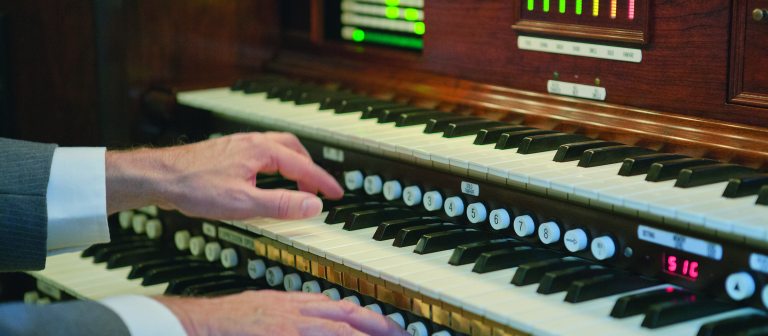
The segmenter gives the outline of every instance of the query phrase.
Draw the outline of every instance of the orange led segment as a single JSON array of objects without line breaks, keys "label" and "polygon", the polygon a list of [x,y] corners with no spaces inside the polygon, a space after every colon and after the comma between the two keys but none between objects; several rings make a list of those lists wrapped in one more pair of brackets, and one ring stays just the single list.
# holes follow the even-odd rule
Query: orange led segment
[{"label": "orange led segment", "polygon": [[610,7],[610,17],[611,19],[615,19],[617,16],[617,1],[619,0],[611,0]]}]

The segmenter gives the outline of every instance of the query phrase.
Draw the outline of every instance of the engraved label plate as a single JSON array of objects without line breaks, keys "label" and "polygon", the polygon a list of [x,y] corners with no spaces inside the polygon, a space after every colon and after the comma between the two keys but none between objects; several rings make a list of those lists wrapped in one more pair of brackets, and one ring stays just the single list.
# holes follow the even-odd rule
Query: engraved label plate
[{"label": "engraved label plate", "polygon": [[461,184],[461,189],[463,193],[474,196],[479,196],[479,191],[480,193],[479,186],[477,184],[464,181],[462,181]]},{"label": "engraved label plate", "polygon": [[722,260],[723,250],[721,245],[707,241],[679,234],[646,226],[640,224],[637,231],[639,239],[645,241],[672,248],[682,251],[706,257],[717,260]]},{"label": "engraved label plate", "polygon": [[334,148],[335,147],[324,146],[323,149],[323,155],[324,159],[325,159],[337,162],[344,162],[344,151],[340,149]]}]

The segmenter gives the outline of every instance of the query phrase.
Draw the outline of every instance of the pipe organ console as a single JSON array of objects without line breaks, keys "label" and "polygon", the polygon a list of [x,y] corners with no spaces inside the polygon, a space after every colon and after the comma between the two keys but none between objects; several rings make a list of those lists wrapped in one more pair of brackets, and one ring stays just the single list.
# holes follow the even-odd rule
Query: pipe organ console
[{"label": "pipe organ console", "polygon": [[[270,288],[323,293],[335,300],[349,300],[388,316],[415,335],[613,335],[760,335],[768,333],[768,152],[767,1],[535,0],[503,1],[329,0],[280,3],[273,23],[282,43],[270,58],[223,85],[178,80],[143,94],[144,113],[162,115],[199,133],[217,134],[251,130],[287,131],[298,135],[316,160],[343,183],[348,193],[340,200],[325,200],[325,211],[315,218],[291,221],[264,219],[230,222],[205,221],[147,207],[113,217],[114,241],[74,254],[51,257],[46,270],[31,273],[37,280],[39,292],[30,292],[27,299],[96,298],[121,293],[215,295]],[[277,176],[259,176],[258,188],[295,188],[294,184]],[[203,123],[183,122],[204,114]]]}]

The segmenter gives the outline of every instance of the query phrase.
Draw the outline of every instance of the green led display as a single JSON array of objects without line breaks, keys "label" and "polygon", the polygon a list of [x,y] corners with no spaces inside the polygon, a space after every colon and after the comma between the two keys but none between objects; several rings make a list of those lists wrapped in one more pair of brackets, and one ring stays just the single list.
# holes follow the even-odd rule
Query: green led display
[{"label": "green led display", "polygon": [[545,12],[549,12],[550,8],[550,0],[543,0],[543,5],[542,10]]},{"label": "green led display", "polygon": [[413,28],[414,33],[418,35],[423,35],[425,32],[425,24],[422,22],[415,22]]},{"label": "green led display", "polygon": [[406,8],[404,11],[404,18],[409,21],[415,21],[419,19],[419,11],[413,8]]},{"label": "green led display", "polygon": [[581,15],[582,13],[583,1],[581,0],[576,0],[575,11],[575,12],[577,15]]},{"label": "green led display", "polygon": [[529,11],[533,11],[534,9],[534,0],[527,0],[527,10]]},{"label": "green led display", "polygon": [[566,1],[564,0],[559,0],[559,8],[558,8],[560,13],[563,14],[566,12]]},{"label": "green led display", "polygon": [[386,0],[385,3],[388,6],[399,6],[399,0]]},{"label": "green led display", "polygon": [[352,37],[353,41],[357,42],[361,42],[365,40],[366,35],[364,31],[360,29],[355,29],[352,34]]},{"label": "green led display", "polygon": [[423,41],[419,38],[376,32],[365,32],[361,29],[357,29],[353,32],[352,37],[353,41],[358,42],[365,42],[382,44],[412,49],[423,49]]},{"label": "green led display", "polygon": [[385,10],[385,16],[390,19],[397,19],[400,15],[400,11],[398,7],[387,7]]}]

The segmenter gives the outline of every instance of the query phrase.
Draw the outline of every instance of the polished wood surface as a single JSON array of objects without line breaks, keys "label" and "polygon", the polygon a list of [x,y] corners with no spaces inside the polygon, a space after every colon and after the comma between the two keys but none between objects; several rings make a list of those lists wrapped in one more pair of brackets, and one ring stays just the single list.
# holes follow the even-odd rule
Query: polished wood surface
[{"label": "polished wood surface", "polygon": [[768,107],[768,58],[766,54],[768,47],[768,21],[756,22],[752,17],[752,11],[756,9],[768,9],[768,0],[741,0],[733,3],[733,26],[731,48],[731,76],[730,97],[732,102],[740,104],[762,107]]}]

